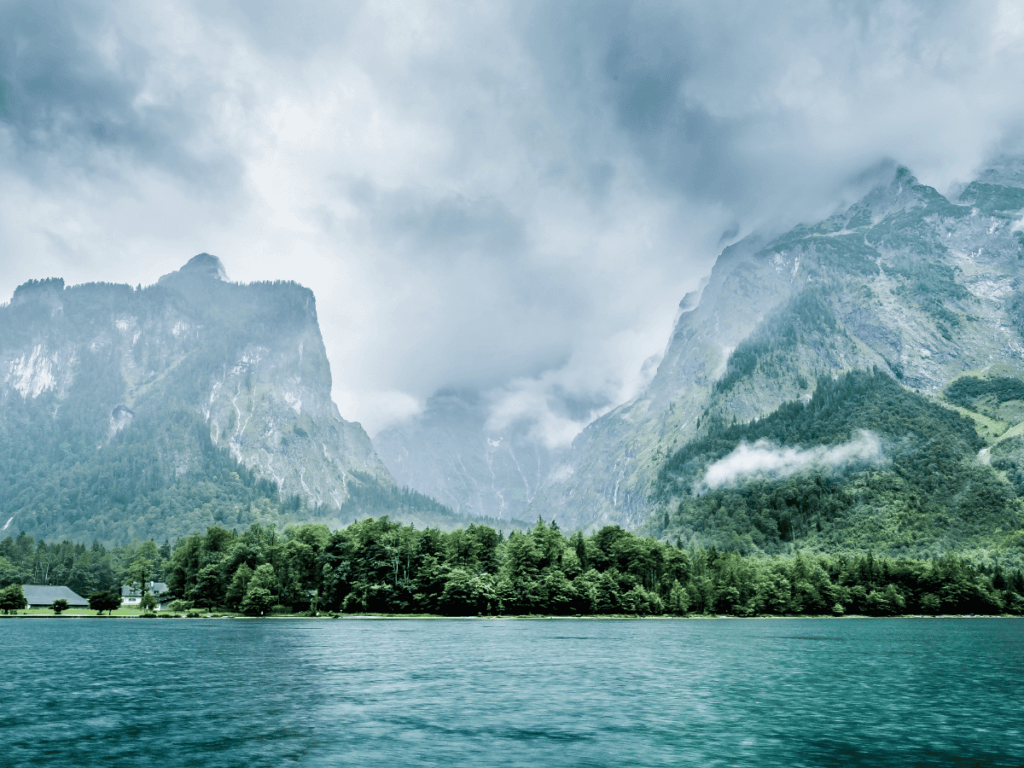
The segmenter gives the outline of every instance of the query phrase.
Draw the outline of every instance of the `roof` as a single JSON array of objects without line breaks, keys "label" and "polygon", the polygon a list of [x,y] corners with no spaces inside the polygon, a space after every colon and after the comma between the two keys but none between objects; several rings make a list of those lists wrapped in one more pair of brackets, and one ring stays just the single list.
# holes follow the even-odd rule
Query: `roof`
[{"label": "roof", "polygon": [[[168,591],[167,583],[151,582],[148,583],[148,591],[155,596],[159,596],[163,593]],[[122,598],[135,597],[141,597],[141,593],[136,587],[129,585],[123,585],[121,588],[121,594]]]},{"label": "roof", "polygon": [[58,599],[66,599],[70,607],[87,607],[89,602],[66,586],[34,585],[22,585],[22,589],[29,606],[48,606]]}]

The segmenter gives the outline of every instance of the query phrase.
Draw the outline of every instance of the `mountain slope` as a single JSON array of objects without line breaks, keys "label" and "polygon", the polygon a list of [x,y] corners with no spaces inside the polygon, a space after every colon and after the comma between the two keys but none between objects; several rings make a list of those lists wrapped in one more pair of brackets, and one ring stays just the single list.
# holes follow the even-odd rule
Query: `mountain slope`
[{"label": "mountain slope", "polygon": [[146,289],[105,283],[66,287],[59,278],[20,285],[9,305],[0,308],[0,526],[4,531],[116,541],[152,536],[173,538],[213,524],[235,526],[318,516],[356,517],[352,490],[363,506],[378,510],[382,498],[414,520],[448,521],[452,513],[431,500],[399,492],[360,425],[342,419],[331,399],[331,375],[318,325],[313,292],[294,283],[229,284],[217,258],[204,253]]},{"label": "mountain slope", "polygon": [[663,513],[653,515],[644,528],[658,536],[742,551],[779,552],[790,542],[820,550],[872,549],[896,555],[931,556],[952,549],[1024,549],[1024,507],[1013,486],[976,455],[985,444],[970,418],[899,385],[894,379],[877,370],[821,379],[807,405],[798,401],[787,403],[765,418],[728,426],[715,420],[701,436],[667,458],[654,485],[656,499],[666,503]]},{"label": "mountain slope", "polygon": [[1024,239],[1016,224],[1024,210],[1024,164],[1006,160],[966,187],[954,204],[900,167],[891,180],[845,211],[813,226],[801,226],[767,243],[751,237],[723,251],[697,306],[681,315],[658,373],[645,393],[594,422],[575,440],[567,463],[539,493],[531,509],[556,518],[563,527],[593,528],[608,523],[638,526],[658,508],[656,480],[664,460],[719,420],[745,422],[771,413],[788,401],[810,399],[819,377],[877,368],[909,388],[935,394],[962,372],[1002,364],[1021,371],[1024,311],[1019,275]]}]

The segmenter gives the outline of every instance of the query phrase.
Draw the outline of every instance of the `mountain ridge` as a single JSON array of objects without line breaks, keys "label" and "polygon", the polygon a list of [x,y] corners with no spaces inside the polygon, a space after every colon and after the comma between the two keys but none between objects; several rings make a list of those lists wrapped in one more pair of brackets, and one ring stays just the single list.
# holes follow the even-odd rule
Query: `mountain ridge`
[{"label": "mountain ridge", "polygon": [[[1024,189],[969,184],[954,204],[900,166],[888,184],[878,187],[846,210],[816,224],[799,226],[768,242],[751,237],[723,250],[696,307],[680,315],[667,351],[652,382],[642,394],[592,423],[575,440],[563,478],[545,485],[534,504],[566,526],[590,529],[607,523],[636,527],[657,509],[651,498],[655,476],[666,456],[700,434],[699,420],[715,416],[744,422],[767,415],[788,401],[811,397],[817,376],[879,367],[907,387],[935,393],[963,371],[998,364],[1018,367],[1022,349],[1019,262],[1024,240],[1015,226],[1024,205]],[[982,174],[989,180],[1024,179],[1016,162],[1008,172]]]}]

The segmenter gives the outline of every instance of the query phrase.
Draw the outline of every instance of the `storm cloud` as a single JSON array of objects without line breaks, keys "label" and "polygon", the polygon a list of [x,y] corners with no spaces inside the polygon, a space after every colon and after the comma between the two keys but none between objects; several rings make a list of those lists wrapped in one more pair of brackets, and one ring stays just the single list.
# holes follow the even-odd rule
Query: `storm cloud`
[{"label": "storm cloud", "polygon": [[835,2],[801,4],[676,2],[302,3],[67,4],[15,2],[0,4],[0,256],[6,295],[26,279],[49,276],[148,284],[203,250],[220,256],[233,280],[293,279],[314,289],[340,409],[372,432],[420,408],[439,387],[476,388],[495,403],[492,424],[530,418],[548,445],[565,444],[589,420],[637,393],[649,378],[668,337],[678,301],[706,275],[722,245],[761,227],[778,229],[828,213],[862,193],[894,159],[943,191],[969,178],[993,152],[1018,151],[1024,101],[1013,86],[1024,76],[1024,13],[1016,2]]}]

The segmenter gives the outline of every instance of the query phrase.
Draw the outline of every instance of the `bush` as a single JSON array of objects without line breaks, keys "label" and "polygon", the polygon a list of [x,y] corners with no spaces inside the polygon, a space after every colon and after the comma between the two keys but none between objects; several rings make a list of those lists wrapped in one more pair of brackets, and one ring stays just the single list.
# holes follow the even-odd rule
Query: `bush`
[{"label": "bush", "polygon": [[280,604],[276,604],[271,607],[270,612],[273,615],[290,615],[293,613],[290,607]]},{"label": "bush", "polygon": [[194,606],[192,601],[178,599],[171,602],[168,607],[168,610],[178,612],[191,610]]}]

